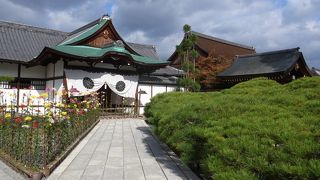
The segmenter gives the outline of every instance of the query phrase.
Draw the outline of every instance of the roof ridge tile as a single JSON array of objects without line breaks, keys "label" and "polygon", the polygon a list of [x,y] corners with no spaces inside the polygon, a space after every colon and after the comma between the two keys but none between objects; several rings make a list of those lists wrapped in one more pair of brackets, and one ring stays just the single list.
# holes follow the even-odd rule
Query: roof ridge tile
[{"label": "roof ridge tile", "polygon": [[0,23],[0,27],[4,27],[9,28],[21,30],[41,32],[41,33],[54,34],[58,34],[62,36],[67,36],[68,34],[68,33],[63,31],[52,29],[41,27],[25,24],[21,23],[17,23],[8,21],[2,21],[1,19]]}]

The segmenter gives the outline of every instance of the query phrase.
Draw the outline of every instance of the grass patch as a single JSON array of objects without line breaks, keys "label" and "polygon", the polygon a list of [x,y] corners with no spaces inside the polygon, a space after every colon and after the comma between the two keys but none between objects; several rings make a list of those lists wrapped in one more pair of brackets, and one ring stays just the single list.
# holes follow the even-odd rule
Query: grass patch
[{"label": "grass patch", "polygon": [[182,160],[192,168],[202,174],[207,178],[222,179],[285,179],[289,178],[306,179],[320,179],[320,77],[313,77],[296,80],[289,84],[281,85],[274,81],[260,78],[241,83],[229,89],[218,92],[202,93],[182,93],[176,92],[157,95],[145,108],[145,115],[155,127],[155,133],[174,150],[178,153]]}]

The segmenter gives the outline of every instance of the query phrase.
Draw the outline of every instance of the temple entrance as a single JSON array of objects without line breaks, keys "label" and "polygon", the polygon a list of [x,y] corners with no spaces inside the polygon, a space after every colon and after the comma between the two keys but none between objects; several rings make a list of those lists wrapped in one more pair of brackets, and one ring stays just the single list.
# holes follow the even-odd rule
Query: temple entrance
[{"label": "temple entrance", "polygon": [[135,99],[133,98],[125,98],[116,94],[109,88],[107,84],[105,84],[97,91],[98,93],[99,100],[101,105],[100,106],[102,113],[101,115],[106,116],[119,117],[131,115],[135,115],[135,109],[134,105]]},{"label": "temple entrance", "polygon": [[102,108],[112,108],[112,98],[111,100],[112,95],[112,91],[106,84],[104,85],[97,91],[99,95],[99,100],[101,105],[99,106]]}]

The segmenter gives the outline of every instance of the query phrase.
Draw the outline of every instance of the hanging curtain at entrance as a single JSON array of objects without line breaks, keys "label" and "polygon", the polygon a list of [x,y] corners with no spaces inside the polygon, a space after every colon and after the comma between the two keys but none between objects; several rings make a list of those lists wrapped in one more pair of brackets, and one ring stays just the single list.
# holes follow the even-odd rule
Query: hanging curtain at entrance
[{"label": "hanging curtain at entrance", "polygon": [[[88,72],[80,70],[65,70],[65,74],[67,79],[67,84],[69,95],[76,96],[82,96],[90,94],[90,93],[98,91],[105,83],[105,81],[101,77],[105,74],[103,73],[98,73]],[[87,81],[86,80],[90,81],[91,82],[85,82]],[[89,85],[86,87],[86,83]]]},{"label": "hanging curtain at entrance", "polygon": [[106,72],[102,73],[89,72],[81,70],[65,70],[67,81],[68,91],[70,95],[77,96],[82,96],[90,94],[90,93],[98,91],[106,83],[110,89],[116,94],[120,96],[125,97],[135,98],[136,89],[138,84],[138,75],[130,76],[126,76],[117,74],[107,73]]},{"label": "hanging curtain at entrance", "polygon": [[107,74],[103,76],[104,79],[109,88],[116,94],[123,97],[128,97],[135,98],[136,89],[138,84],[138,76],[124,76],[116,74]]}]

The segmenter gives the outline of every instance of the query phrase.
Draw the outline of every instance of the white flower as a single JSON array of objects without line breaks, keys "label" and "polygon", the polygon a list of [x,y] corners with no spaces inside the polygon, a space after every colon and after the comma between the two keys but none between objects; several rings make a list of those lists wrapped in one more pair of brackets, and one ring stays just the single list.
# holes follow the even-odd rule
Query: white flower
[{"label": "white flower", "polygon": [[22,128],[30,128],[30,126],[28,125],[22,125]]},{"label": "white flower", "polygon": [[51,117],[49,119],[48,117],[48,121],[51,123],[54,123],[54,119]]}]

